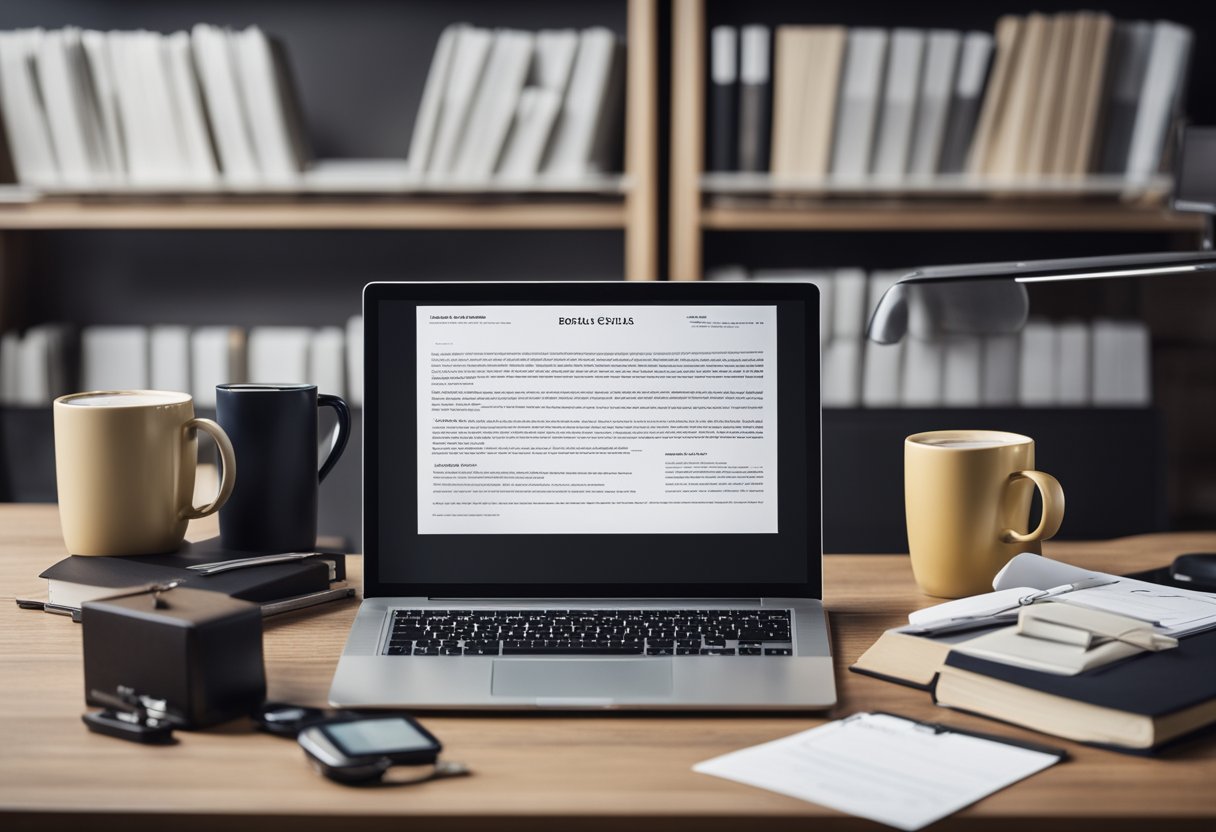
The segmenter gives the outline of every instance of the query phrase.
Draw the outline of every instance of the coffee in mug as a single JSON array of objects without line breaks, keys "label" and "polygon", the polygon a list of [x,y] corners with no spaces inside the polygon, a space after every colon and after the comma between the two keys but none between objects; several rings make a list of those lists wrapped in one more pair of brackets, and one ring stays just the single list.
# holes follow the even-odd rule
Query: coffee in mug
[{"label": "coffee in mug", "polygon": [[[182,543],[189,520],[203,517],[218,511],[231,494],[236,478],[235,454],[226,434],[213,420],[195,418],[192,398],[186,393],[145,390],[76,393],[55,399],[53,407],[57,482],[61,528],[69,552],[79,555],[140,555],[174,552]],[[222,476],[216,499],[200,508],[193,505],[199,429],[212,435],[222,458]]]},{"label": "coffee in mug", "polygon": [[[914,577],[922,590],[932,596],[955,598],[991,591],[994,576],[1013,556],[1025,552],[1041,553],[1041,541],[1051,537],[1059,530],[1064,514],[1064,494],[1057,479],[1035,469],[1034,440],[1020,434],[981,430],[948,430],[915,434],[905,439],[905,500],[908,540]],[[1034,489],[1038,488],[1042,499],[1042,518],[1035,529],[1027,530]]]}]

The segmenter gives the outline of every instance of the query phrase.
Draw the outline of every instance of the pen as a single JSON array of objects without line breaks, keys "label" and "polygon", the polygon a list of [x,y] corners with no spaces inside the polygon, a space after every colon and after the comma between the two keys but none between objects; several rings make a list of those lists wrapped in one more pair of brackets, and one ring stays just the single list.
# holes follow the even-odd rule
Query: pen
[{"label": "pen", "polygon": [[1018,606],[1024,606],[1074,591],[1108,585],[1118,582],[1118,578],[1111,576],[1092,576],[1071,583],[1058,586],[1030,594],[1019,599]]},{"label": "pen", "polygon": [[313,552],[291,552],[249,557],[189,566],[188,569],[204,576],[245,568],[306,559],[321,556],[323,553]]}]

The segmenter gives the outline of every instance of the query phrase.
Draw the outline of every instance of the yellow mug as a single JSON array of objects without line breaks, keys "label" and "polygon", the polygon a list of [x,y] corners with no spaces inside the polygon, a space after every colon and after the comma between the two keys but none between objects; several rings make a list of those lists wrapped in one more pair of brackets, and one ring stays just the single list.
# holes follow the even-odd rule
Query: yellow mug
[{"label": "yellow mug", "polygon": [[[914,434],[905,439],[905,504],[909,548],[915,580],[926,594],[950,599],[992,591],[992,579],[1013,556],[1025,552],[1041,553],[1041,542],[1057,534],[1064,515],[1064,494],[1057,479],[1034,468],[1034,440],[1019,434],[982,430],[946,430]],[[1042,500],[1042,518],[1035,529],[1027,530],[1034,488],[1039,490]]]},{"label": "yellow mug", "polygon": [[[235,457],[229,438],[214,420],[195,418],[191,396],[184,393],[146,390],[81,392],[57,398],[53,407],[57,482],[61,527],[68,551],[80,555],[139,555],[172,552],[181,546],[189,520],[215,513],[231,495],[236,475]],[[193,505],[197,456],[197,430],[208,432],[218,445],[222,461],[222,476],[216,499],[201,508]]]}]

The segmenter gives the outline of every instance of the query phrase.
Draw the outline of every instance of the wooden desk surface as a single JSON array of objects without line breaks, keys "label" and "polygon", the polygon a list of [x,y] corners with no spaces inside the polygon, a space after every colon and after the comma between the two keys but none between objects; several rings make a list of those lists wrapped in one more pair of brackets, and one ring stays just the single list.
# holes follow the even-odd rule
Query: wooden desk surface
[{"label": "wooden desk surface", "polygon": [[[142,747],[89,733],[80,721],[83,705],[80,629],[66,618],[16,609],[13,596],[39,596],[46,587],[35,575],[64,554],[54,506],[0,506],[0,828],[159,829],[291,830],[468,829],[523,830],[586,828],[741,829],[759,828],[838,829],[880,828],[868,822],[776,794],[691,772],[692,764],[729,751],[787,735],[859,710],[878,709],[985,731],[1042,740],[1038,735],[934,707],[925,693],[848,672],[847,667],[885,629],[899,624],[910,610],[934,603],[916,590],[906,556],[830,556],[824,569],[841,701],[829,715],[739,716],[540,715],[423,717],[445,744],[449,758],[467,762],[476,773],[468,778],[395,789],[350,789],[329,783],[310,770],[296,745],[236,723],[203,733],[180,733],[176,747]],[[1162,828],[1216,829],[1216,740],[1208,738],[1161,759],[1131,757],[1059,741],[1075,758],[982,801],[934,828],[1010,830]],[[350,602],[269,622],[264,642],[271,699],[322,704],[357,604]],[[1216,551],[1216,533],[1155,535],[1097,543],[1050,544],[1048,554],[1091,568],[1122,572],[1159,565],[1186,551]],[[192,538],[212,534],[215,527],[197,523]]]}]

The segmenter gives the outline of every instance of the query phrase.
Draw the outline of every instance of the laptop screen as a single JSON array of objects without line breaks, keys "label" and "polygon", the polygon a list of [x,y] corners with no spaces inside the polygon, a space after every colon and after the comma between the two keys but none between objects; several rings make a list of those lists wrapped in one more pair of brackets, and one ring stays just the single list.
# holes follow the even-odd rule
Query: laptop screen
[{"label": "laptop screen", "polygon": [[820,597],[820,535],[818,299],[814,286],[794,284],[405,283],[371,285],[366,289],[365,530],[367,595],[694,597],[772,595]]}]

